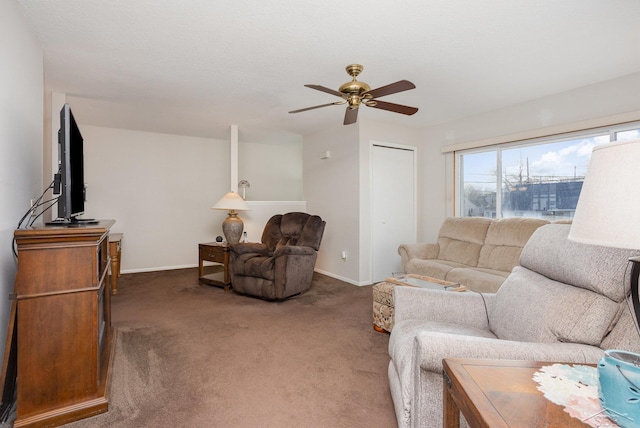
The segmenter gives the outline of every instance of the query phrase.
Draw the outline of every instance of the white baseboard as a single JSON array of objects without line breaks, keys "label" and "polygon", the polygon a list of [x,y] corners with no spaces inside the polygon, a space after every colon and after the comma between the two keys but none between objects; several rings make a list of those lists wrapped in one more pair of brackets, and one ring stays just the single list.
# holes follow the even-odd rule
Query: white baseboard
[{"label": "white baseboard", "polygon": [[371,282],[367,281],[358,282],[351,279],[340,276],[330,272],[324,271],[320,269],[314,269],[314,271],[333,278],[358,286],[366,286],[371,285]]},{"label": "white baseboard", "polygon": [[198,264],[190,264],[188,265],[167,266],[157,267],[143,268],[122,270],[120,274],[139,273],[159,271],[173,270],[191,268],[198,267]]},{"label": "white baseboard", "polygon": [[[161,271],[173,270],[191,268],[198,267],[198,264],[189,264],[187,265],[165,266],[160,267],[156,267],[133,269],[122,270],[120,274],[139,273]],[[366,286],[371,285],[371,281],[363,281],[359,282],[336,274],[319,269],[314,269],[314,271],[327,276],[343,281],[356,286]]]}]

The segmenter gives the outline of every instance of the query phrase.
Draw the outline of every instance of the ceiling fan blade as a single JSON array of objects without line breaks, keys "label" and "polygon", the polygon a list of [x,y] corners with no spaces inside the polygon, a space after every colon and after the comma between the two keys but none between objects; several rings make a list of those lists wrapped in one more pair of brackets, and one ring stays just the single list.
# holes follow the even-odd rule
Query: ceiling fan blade
[{"label": "ceiling fan blade", "polygon": [[346,102],[344,101],[342,102],[338,102],[330,103],[319,105],[314,106],[300,109],[292,111],[289,111],[289,113],[297,113],[306,111],[310,110],[324,107],[334,105],[338,105],[343,104]]},{"label": "ceiling fan blade", "polygon": [[416,113],[419,109],[417,108],[398,104],[375,100],[375,104],[367,105],[370,107],[386,110],[407,115],[412,115]]},{"label": "ceiling fan blade", "polygon": [[402,80],[397,82],[381,87],[371,90],[365,93],[366,94],[371,95],[372,98],[376,98],[408,90],[416,88],[412,82],[406,80]]},{"label": "ceiling fan blade", "polygon": [[344,120],[343,124],[346,125],[352,124],[356,122],[358,113],[358,108],[353,108],[353,109],[348,106],[346,109]]},{"label": "ceiling fan blade", "polygon": [[340,92],[331,89],[320,85],[318,85],[308,84],[303,86],[320,91],[334,95],[339,97],[343,97],[344,94]]}]

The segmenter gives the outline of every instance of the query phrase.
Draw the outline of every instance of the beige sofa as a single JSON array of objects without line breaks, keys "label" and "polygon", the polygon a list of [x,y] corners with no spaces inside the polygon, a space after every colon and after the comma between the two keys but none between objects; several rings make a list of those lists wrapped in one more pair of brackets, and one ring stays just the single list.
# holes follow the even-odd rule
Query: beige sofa
[{"label": "beige sofa", "polygon": [[404,272],[426,276],[462,284],[471,290],[481,292],[496,292],[518,262],[522,249],[536,229],[550,222],[545,219],[513,217],[515,218],[492,219],[481,217],[450,217],[445,220],[440,229],[437,243],[404,244],[398,247]]},{"label": "beige sofa", "polygon": [[484,294],[472,292],[454,293],[407,287],[394,287],[395,324],[390,336],[389,351],[391,359],[388,371],[391,391],[399,427],[442,427],[442,358],[480,358],[528,360],[554,362],[597,363],[606,348],[640,352],[640,340],[627,299],[630,293],[628,259],[640,252],[580,244],[567,240],[570,224],[549,224],[536,230],[522,251],[520,262],[497,292]]}]

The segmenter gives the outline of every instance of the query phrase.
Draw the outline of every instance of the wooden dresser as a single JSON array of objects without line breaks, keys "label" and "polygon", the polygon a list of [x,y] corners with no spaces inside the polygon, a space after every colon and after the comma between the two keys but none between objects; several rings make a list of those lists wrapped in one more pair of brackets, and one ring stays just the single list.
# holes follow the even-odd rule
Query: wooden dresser
[{"label": "wooden dresser", "polygon": [[107,411],[111,371],[115,346],[115,337],[111,326],[108,233],[115,221],[107,220],[96,224],[70,227],[50,226],[14,231],[18,254],[18,268],[14,292],[16,301],[15,336],[17,343],[17,415],[14,427],[56,426]]}]

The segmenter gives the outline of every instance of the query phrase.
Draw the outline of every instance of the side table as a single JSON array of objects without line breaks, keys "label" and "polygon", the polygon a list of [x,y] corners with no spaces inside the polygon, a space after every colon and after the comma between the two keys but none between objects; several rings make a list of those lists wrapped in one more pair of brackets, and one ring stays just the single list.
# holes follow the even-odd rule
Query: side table
[{"label": "side table", "polygon": [[[229,248],[228,244],[220,242],[199,243],[199,281],[204,284],[224,287],[224,291],[228,292],[231,286],[229,271]],[[217,263],[223,265],[223,271],[211,274],[205,275],[203,261],[208,261]]]},{"label": "side table", "polygon": [[110,233],[108,238],[109,240],[109,251],[111,258],[111,273],[112,293],[113,295],[117,294],[117,280],[120,276],[121,254],[121,244],[123,233]]}]

